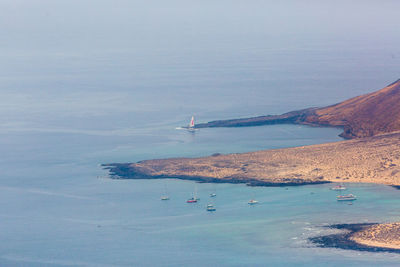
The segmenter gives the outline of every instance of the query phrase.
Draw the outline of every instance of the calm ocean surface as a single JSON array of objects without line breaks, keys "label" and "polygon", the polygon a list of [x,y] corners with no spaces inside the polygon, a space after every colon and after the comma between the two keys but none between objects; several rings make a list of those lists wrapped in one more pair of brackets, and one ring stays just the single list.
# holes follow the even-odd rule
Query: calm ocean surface
[{"label": "calm ocean surface", "polygon": [[[394,266],[400,262],[400,254],[374,253],[318,248],[307,242],[308,237],[327,232],[322,226],[335,223],[381,222],[400,220],[400,191],[387,186],[363,184],[347,185],[359,199],[351,206],[336,202],[334,193],[325,185],[282,188],[251,187],[229,184],[201,184],[173,179],[163,180],[111,180],[98,164],[116,162],[131,162],[146,159],[183,156],[197,157],[218,153],[243,152],[338,141],[339,129],[286,125],[244,128],[202,129],[193,134],[175,128],[187,124],[192,114],[199,121],[281,113],[312,106],[323,106],[379,89],[400,78],[400,34],[398,24],[399,1],[354,1],[350,4],[346,1],[284,1],[277,3],[270,1],[145,1],[37,1],[5,1],[0,2],[0,168],[0,266],[7,266],[351,266]],[[204,207],[212,200],[208,197],[212,191],[218,194],[213,201],[218,211],[208,214]],[[195,205],[185,204],[196,186],[201,201]],[[159,201],[165,187],[172,198],[168,201]],[[246,202],[253,197],[261,202],[251,208]]]}]

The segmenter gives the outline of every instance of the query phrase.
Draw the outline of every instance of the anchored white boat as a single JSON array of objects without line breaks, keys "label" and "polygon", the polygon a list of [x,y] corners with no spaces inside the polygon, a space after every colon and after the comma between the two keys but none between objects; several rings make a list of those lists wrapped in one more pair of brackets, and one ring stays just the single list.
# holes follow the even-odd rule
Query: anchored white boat
[{"label": "anchored white boat", "polygon": [[161,197],[161,200],[169,200],[170,199],[167,192],[166,181],[164,184],[164,193]]},{"label": "anchored white boat", "polygon": [[333,190],[338,191],[340,191],[348,189],[344,186],[340,184],[341,185],[337,185],[329,189]]},{"label": "anchored white boat", "polygon": [[209,211],[216,211],[216,209],[212,204],[208,204],[206,210]]},{"label": "anchored white boat", "polygon": [[337,201],[353,201],[357,199],[355,195],[351,194],[347,194],[349,195],[341,195],[337,196]]},{"label": "anchored white boat", "polygon": [[195,188],[193,195],[194,196],[186,201],[188,203],[196,203],[201,199],[196,196],[197,194],[197,188]]},{"label": "anchored white boat", "polygon": [[256,200],[252,199],[250,200],[249,200],[248,204],[251,205],[257,204],[260,203]]}]

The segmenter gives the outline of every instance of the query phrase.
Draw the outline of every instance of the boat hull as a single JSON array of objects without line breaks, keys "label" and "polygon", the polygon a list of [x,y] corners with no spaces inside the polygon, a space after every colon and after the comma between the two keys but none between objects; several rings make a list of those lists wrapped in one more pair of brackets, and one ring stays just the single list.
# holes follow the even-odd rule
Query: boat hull
[{"label": "boat hull", "polygon": [[337,199],[337,201],[353,201],[357,199],[355,198],[347,198],[343,199]]}]

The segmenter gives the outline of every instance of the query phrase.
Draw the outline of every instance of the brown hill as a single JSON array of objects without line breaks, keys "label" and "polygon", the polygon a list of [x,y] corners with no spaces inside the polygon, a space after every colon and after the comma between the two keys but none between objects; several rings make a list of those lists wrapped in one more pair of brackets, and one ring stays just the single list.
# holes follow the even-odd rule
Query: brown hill
[{"label": "brown hill", "polygon": [[214,127],[239,127],[286,123],[307,124],[343,127],[345,131],[340,135],[346,138],[358,138],[372,136],[378,134],[387,133],[400,130],[400,79],[379,91],[359,96],[328,107],[320,108],[311,108],[287,113],[280,115],[272,115],[237,119],[214,121],[196,125],[197,128]]},{"label": "brown hill", "polygon": [[335,126],[344,126],[344,131],[343,136],[347,138],[362,137],[366,137],[389,132],[400,130],[400,79],[390,85],[376,92],[365,94],[325,108],[316,109],[313,114],[306,117],[305,122]]}]

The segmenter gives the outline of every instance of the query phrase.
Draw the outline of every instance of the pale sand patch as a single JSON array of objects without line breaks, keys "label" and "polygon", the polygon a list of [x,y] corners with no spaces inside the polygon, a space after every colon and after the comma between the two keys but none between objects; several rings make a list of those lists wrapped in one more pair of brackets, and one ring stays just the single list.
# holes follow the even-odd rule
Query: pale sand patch
[{"label": "pale sand patch", "polygon": [[360,244],[373,247],[380,247],[396,249],[400,249],[400,223],[389,223],[385,224],[381,224],[375,225],[368,227],[361,231],[357,232],[352,235],[350,239]]},{"label": "pale sand patch", "polygon": [[350,182],[375,183],[393,185],[400,185],[400,132],[358,139],[315,145],[237,154],[220,155],[198,158],[179,158],[155,160],[148,160],[128,165],[131,173],[139,177],[143,175],[149,177],[197,177],[218,179],[222,181],[232,179],[239,181],[245,181],[251,179],[262,182],[275,183],[282,183],[295,182],[300,184],[304,182]]}]

